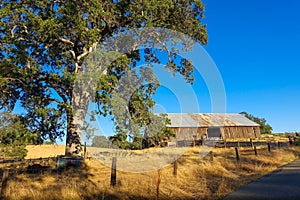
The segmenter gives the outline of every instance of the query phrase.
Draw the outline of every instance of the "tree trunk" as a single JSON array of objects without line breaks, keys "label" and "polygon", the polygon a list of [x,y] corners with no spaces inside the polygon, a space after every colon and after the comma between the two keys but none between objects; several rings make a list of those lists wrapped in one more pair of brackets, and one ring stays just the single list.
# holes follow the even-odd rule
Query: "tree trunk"
[{"label": "tree trunk", "polygon": [[96,91],[98,79],[101,75],[108,73],[104,70],[99,70],[97,65],[88,66],[87,72],[78,72],[75,82],[72,89],[71,111],[67,111],[67,132],[66,145],[65,156],[83,156],[83,149],[81,143],[81,139],[82,129],[88,109],[89,103]]},{"label": "tree trunk", "polygon": [[78,124],[75,123],[74,118],[72,114],[68,113],[67,116],[67,124],[68,122],[67,129],[66,144],[65,155],[68,156],[76,157],[77,156],[82,156],[81,136],[81,129],[78,128]]},{"label": "tree trunk", "polygon": [[83,72],[84,76],[77,78],[72,91],[71,110],[67,112],[67,124],[68,122],[67,130],[66,147],[65,156],[83,156],[82,154],[81,137],[83,124],[85,120],[86,115],[88,111],[88,107],[91,99],[92,99],[92,95],[95,91],[96,87],[96,81],[94,81],[93,76],[88,73],[84,74]]}]

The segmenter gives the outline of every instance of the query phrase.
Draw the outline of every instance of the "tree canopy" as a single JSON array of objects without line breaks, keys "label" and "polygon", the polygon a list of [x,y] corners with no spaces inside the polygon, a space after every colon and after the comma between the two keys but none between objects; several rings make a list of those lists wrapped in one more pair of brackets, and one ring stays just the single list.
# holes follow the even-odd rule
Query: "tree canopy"
[{"label": "tree canopy", "polygon": [[248,112],[241,112],[240,114],[260,125],[260,130],[261,134],[271,134],[273,129],[272,128],[267,122],[267,120],[263,118],[256,117],[252,115],[247,113]]},{"label": "tree canopy", "polygon": [[[112,114],[117,128],[121,127],[117,118],[112,111],[112,95],[118,85],[119,81],[126,72],[138,70],[138,62],[153,64],[162,62],[161,52],[151,48],[139,49],[139,40],[133,41],[130,46],[130,51],[127,51],[110,63],[108,68],[97,77],[97,90],[95,95],[78,93],[74,89],[75,81],[79,74],[85,71],[84,59],[94,52],[98,53],[97,46],[118,34],[133,29],[141,29],[149,27],[156,27],[174,30],[185,34],[195,41],[205,45],[207,41],[206,25],[201,22],[204,16],[204,4],[199,0],[168,0],[164,1],[142,0],[133,1],[125,0],[110,1],[106,0],[51,0],[47,1],[41,0],[9,0],[0,2],[0,109],[9,111],[13,110],[17,102],[27,112],[23,113],[24,124],[33,131],[38,132],[42,139],[49,139],[53,141],[57,138],[63,136],[66,128],[67,132],[67,140],[66,155],[79,155],[81,151],[81,135],[82,123],[77,120],[86,114],[88,103],[91,99],[98,104],[98,114]],[[155,82],[154,76],[141,76],[142,71],[138,71],[135,77],[139,77],[140,82],[150,82],[151,84],[144,84],[131,94],[130,105],[126,108],[132,119],[140,126],[147,124],[150,118],[150,112],[154,105],[151,95],[155,93],[159,83]],[[177,57],[177,52],[171,50],[164,55],[167,59],[164,64],[166,69],[183,75],[187,82],[193,82],[193,66],[186,59]],[[166,36],[158,43],[165,44],[170,38]],[[76,84],[89,85],[88,81],[83,81]],[[157,29],[153,29],[153,34],[160,34]],[[187,48],[187,44],[183,44],[183,49]],[[75,108],[78,112],[74,113]]]}]

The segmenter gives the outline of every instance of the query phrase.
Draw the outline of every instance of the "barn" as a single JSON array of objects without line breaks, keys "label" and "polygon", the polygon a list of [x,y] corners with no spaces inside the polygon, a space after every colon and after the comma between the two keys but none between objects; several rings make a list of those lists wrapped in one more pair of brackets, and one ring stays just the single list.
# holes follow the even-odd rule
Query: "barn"
[{"label": "barn", "polygon": [[176,141],[185,140],[197,140],[204,139],[217,140],[222,139],[251,138],[256,138],[260,137],[260,125],[239,114],[213,114],[215,113],[207,114],[194,114],[170,113],[166,116],[171,120],[171,124],[169,126],[174,132],[176,136]]}]

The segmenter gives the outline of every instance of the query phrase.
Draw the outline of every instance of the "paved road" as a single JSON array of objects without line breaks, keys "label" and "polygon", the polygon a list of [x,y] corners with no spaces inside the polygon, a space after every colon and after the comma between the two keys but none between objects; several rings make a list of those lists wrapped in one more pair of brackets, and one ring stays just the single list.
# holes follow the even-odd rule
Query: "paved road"
[{"label": "paved road", "polygon": [[228,195],[222,200],[283,200],[300,200],[300,160],[296,160],[296,161],[284,166],[273,172],[263,177],[256,181],[251,183]]}]

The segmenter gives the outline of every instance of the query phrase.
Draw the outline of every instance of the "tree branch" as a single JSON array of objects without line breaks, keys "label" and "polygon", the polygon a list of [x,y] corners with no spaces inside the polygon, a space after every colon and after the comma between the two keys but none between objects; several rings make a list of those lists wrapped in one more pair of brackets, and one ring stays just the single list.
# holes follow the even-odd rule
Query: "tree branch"
[{"label": "tree branch", "polygon": [[17,27],[17,25],[14,25],[11,31],[11,35],[13,39],[14,37],[14,32]]},{"label": "tree branch", "polygon": [[60,37],[59,39],[61,42],[69,44],[73,47],[75,46],[73,42],[67,39]]}]

